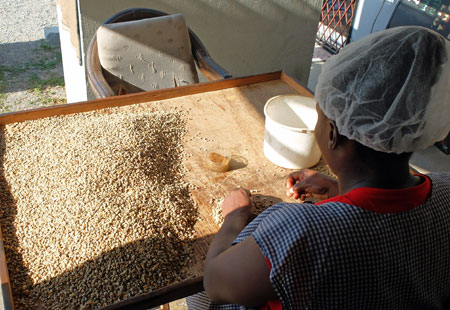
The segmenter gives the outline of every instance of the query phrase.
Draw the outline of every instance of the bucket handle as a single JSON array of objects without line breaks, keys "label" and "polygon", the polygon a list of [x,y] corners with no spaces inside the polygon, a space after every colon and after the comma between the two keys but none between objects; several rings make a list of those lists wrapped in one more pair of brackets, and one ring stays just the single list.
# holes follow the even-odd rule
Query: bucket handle
[{"label": "bucket handle", "polygon": [[297,132],[301,133],[314,133],[314,130],[310,129],[302,129]]}]

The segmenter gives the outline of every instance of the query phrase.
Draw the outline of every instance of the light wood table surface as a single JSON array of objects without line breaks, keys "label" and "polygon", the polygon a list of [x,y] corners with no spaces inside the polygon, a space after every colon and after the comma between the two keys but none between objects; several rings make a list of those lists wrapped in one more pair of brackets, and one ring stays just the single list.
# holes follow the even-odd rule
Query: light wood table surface
[{"label": "light wood table surface", "polygon": [[[194,262],[190,269],[191,278],[172,286],[137,297],[106,307],[108,309],[144,309],[189,295],[202,289],[201,278],[204,258],[212,238],[219,228],[212,216],[212,201],[222,198],[237,185],[254,190],[260,195],[271,197],[275,201],[293,201],[286,197],[284,184],[286,176],[293,171],[276,166],[266,159],[263,153],[264,125],[264,117],[263,108],[268,99],[277,95],[290,94],[299,94],[305,96],[312,96],[311,92],[300,85],[293,79],[280,72],[266,74],[187,86],[176,88],[108,98],[91,101],[0,115],[0,125],[57,115],[77,113],[114,107],[132,110],[164,110],[177,109],[188,111],[187,132],[184,143],[185,151],[192,156],[185,160],[186,180],[195,185],[196,189],[192,190],[192,194],[199,207],[200,219],[196,225],[196,237]],[[216,151],[232,155],[231,169],[223,174],[206,169],[205,162],[209,151]],[[5,307],[11,298],[4,254],[3,245],[0,254],[0,273]]]}]

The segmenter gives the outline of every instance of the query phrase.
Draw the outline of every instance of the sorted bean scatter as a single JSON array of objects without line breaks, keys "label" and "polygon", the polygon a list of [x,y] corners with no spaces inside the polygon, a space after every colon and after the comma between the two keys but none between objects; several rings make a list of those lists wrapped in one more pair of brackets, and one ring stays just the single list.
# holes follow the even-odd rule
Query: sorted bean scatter
[{"label": "sorted bean scatter", "polygon": [[212,210],[212,216],[217,225],[221,226],[223,223],[224,219],[222,213],[222,206],[224,199],[225,198],[222,198],[217,200],[215,199],[211,199],[209,202],[211,206]]},{"label": "sorted bean scatter", "polygon": [[[251,198],[254,208],[251,220],[261,213],[269,207],[277,203],[282,201],[281,199],[263,195],[259,194],[259,191],[251,188],[250,193],[252,194]],[[222,205],[224,198],[219,199],[211,199],[210,204],[212,207],[212,216],[217,225],[220,226],[223,224],[224,219],[222,213]],[[321,173],[336,179],[336,176],[330,169],[322,157],[319,162],[314,166],[310,169],[316,170]],[[308,197],[307,201],[303,201],[291,199],[287,199],[292,201],[289,202],[301,203],[303,202],[314,203],[319,202],[325,198],[313,197]],[[281,169],[280,173],[285,173],[285,171]]]},{"label": "sorted bean scatter", "polygon": [[3,156],[2,168],[4,177],[0,179],[1,203],[1,224],[16,309],[93,309],[153,290],[187,278],[187,267],[192,256],[192,243],[194,235],[194,225],[198,218],[197,207],[190,195],[191,185],[183,180],[183,148],[181,142],[186,130],[184,112],[125,112],[119,109],[111,109],[106,112],[93,112],[48,118],[9,125],[4,128],[1,152]]},{"label": "sorted bean scatter", "polygon": [[[251,199],[254,208],[252,213],[251,220],[253,219],[269,207],[281,201],[281,199],[267,198],[270,196],[266,196],[258,194],[252,194]],[[211,199],[210,203],[212,207],[212,216],[217,225],[220,226],[223,224],[224,219],[222,213],[222,205],[225,198],[219,199]],[[251,194],[257,192],[256,190],[250,190]]]}]

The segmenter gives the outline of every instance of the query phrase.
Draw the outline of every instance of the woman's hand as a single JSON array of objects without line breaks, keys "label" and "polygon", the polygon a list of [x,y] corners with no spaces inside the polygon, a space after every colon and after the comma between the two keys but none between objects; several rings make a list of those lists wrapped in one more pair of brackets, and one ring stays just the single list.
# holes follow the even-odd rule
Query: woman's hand
[{"label": "woman's hand", "polygon": [[224,218],[231,213],[239,213],[239,215],[245,217],[247,221],[252,214],[253,206],[250,198],[251,196],[250,192],[246,189],[242,188],[235,189],[226,196],[222,204],[222,213]]},{"label": "woman's hand", "polygon": [[222,204],[222,210],[224,218],[224,222],[212,241],[205,259],[203,283],[206,292],[210,299],[218,303],[237,304],[249,306],[263,305],[268,301],[278,297],[270,281],[270,272],[265,258],[255,239],[251,235],[243,241],[233,246],[233,242],[246,225],[253,210],[249,190],[239,188],[232,191],[224,200]]},{"label": "woman's hand", "polygon": [[339,189],[338,182],[332,178],[310,169],[303,169],[303,170],[291,173],[288,177],[286,182],[287,192],[287,196],[304,201],[308,197],[312,197],[323,200],[333,197],[339,194]]}]

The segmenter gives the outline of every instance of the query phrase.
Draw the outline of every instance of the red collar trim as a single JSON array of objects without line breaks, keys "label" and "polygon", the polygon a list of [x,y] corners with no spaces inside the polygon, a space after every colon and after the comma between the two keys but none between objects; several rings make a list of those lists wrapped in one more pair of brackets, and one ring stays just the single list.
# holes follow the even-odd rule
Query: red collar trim
[{"label": "red collar trim", "polygon": [[411,210],[425,202],[431,192],[431,181],[428,176],[420,174],[415,174],[423,178],[423,182],[419,185],[403,189],[386,189],[362,187],[354,189],[343,195],[339,195],[329,199],[315,203],[318,205],[330,202],[341,202],[362,208],[366,210],[378,213],[398,213]]}]

